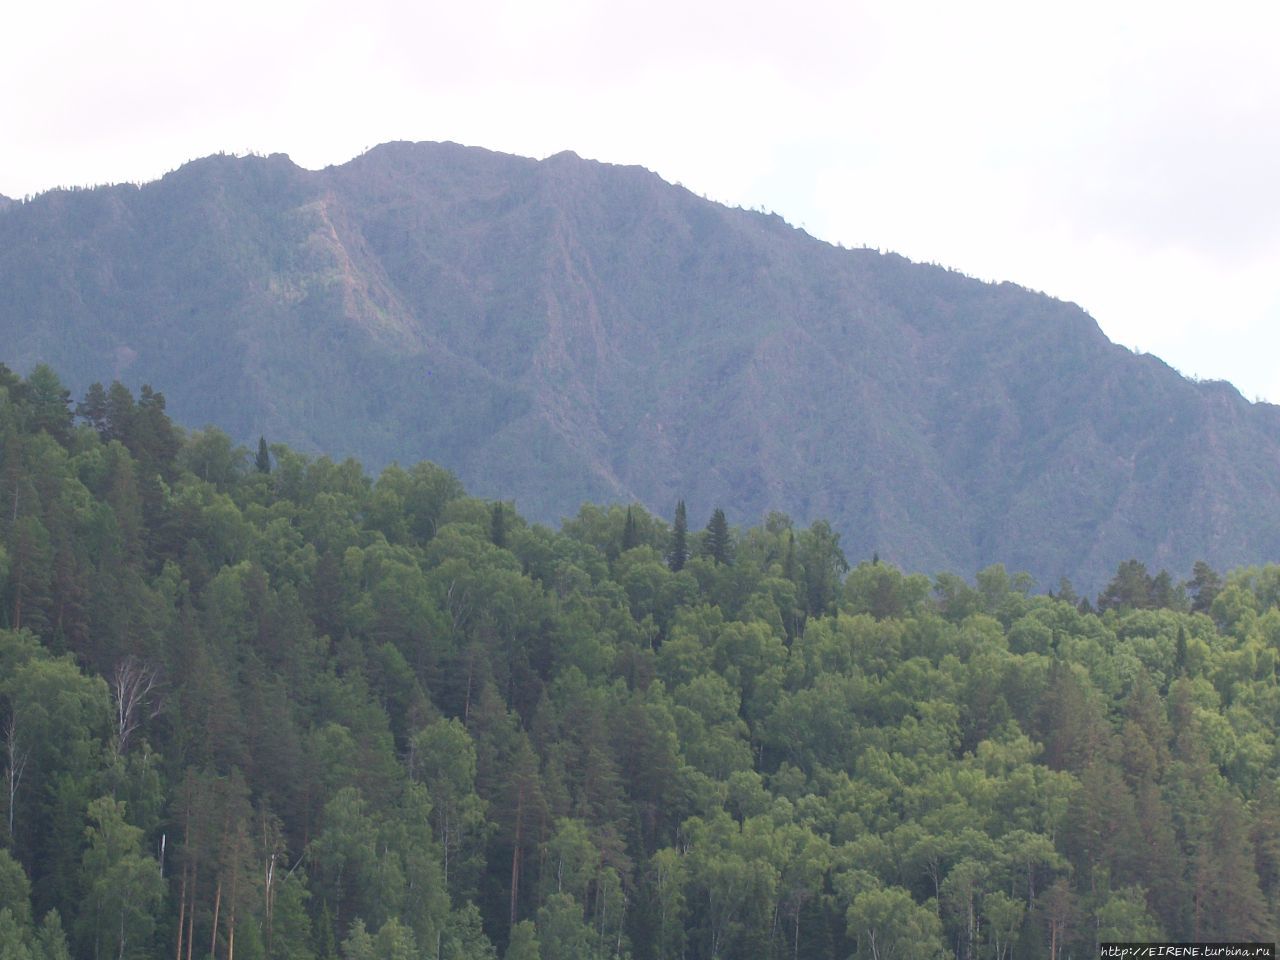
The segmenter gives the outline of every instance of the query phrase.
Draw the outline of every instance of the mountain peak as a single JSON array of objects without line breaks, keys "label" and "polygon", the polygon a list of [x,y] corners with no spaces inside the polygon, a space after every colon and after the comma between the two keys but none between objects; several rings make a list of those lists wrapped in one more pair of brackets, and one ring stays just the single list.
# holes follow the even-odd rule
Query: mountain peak
[{"label": "mountain peak", "polygon": [[48,361],[78,396],[92,381],[163,384],[171,413],[186,425],[218,424],[240,442],[278,439],[304,451],[362,458],[370,467],[429,458],[451,469],[479,496],[517,497],[526,516],[547,522],[575,512],[582,501],[637,500],[664,516],[683,498],[694,517],[724,506],[732,522],[756,522],[770,510],[833,523],[851,560],[878,554],[910,569],[974,571],[998,560],[1052,587],[1063,574],[1092,591],[1130,556],[1184,574],[1197,558],[1221,568],[1280,556],[1280,408],[1227,402],[1220,385],[1191,383],[1164,365],[1111,344],[1083,310],[1011,284],[994,285],[895,256],[835,248],[770,217],[709,203],[643,169],[589,161],[568,150],[539,161],[452,143],[392,142],[324,171],[303,171],[287,157],[204,157],[141,189],[73,191],[48,204],[10,204],[0,226],[0,359],[21,371]]}]

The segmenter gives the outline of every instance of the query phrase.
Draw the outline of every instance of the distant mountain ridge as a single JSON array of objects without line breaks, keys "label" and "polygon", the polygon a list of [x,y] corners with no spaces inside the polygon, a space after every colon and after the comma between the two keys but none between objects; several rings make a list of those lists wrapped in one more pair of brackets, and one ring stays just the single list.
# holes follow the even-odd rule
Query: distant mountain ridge
[{"label": "distant mountain ridge", "polygon": [[972,572],[994,561],[1031,572],[1046,589],[1064,575],[1093,590],[1128,556],[1184,576],[1198,557],[1220,567],[1280,558],[1280,407],[1248,404],[1229,384],[1189,382],[1158,360],[1112,344],[1080,308],[1007,284],[991,285],[891,254],[834,248],[771,216],[715,205],[640,168],[598,164],[565,152],[540,162],[451,144],[387,143],[341,166],[306,172],[283,155],[195,160],[153,184],[46,193],[0,213],[0,359],[23,372],[41,360],[54,366],[78,395],[93,380],[155,384],[177,420],[193,427],[212,422],[245,443],[262,434],[312,452],[356,456],[372,467],[427,458],[454,470],[476,495],[514,498],[525,515],[553,522],[585,501],[636,500],[665,516],[683,496],[695,521],[720,503],[733,521],[756,521],[769,509],[834,523],[852,560],[875,552],[912,570]]}]

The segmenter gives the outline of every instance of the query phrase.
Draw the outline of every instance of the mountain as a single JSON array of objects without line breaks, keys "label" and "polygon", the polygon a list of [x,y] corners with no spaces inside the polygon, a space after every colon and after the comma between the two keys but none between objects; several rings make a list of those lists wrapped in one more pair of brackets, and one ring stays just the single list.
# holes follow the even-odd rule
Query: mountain
[{"label": "mountain", "polygon": [[78,396],[93,380],[156,384],[180,423],[217,425],[244,443],[267,439],[372,465],[430,459],[453,470],[477,496],[514,496],[523,515],[553,522],[585,501],[637,500],[667,517],[682,496],[695,522],[723,504],[732,522],[755,522],[769,509],[833,523],[851,560],[878,554],[909,569],[973,571],[998,560],[1052,588],[1063,574],[1094,590],[1129,556],[1183,576],[1198,557],[1222,567],[1280,557],[1280,407],[1248,403],[1227,383],[1192,383],[1159,361],[1112,344],[1080,308],[1009,284],[992,285],[891,254],[834,248],[772,216],[715,205],[640,168],[596,164],[566,152],[540,162],[451,144],[389,143],[341,166],[306,172],[283,155],[195,160],[155,183],[47,193],[0,210],[0,359],[21,371],[48,361]]}]

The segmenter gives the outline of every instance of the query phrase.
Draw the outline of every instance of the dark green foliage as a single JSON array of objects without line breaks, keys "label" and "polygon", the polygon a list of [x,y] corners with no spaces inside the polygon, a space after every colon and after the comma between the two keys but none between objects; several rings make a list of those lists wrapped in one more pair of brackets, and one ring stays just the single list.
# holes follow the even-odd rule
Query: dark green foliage
[{"label": "dark green foliage", "polygon": [[70,405],[70,391],[66,389],[51,368],[44,364],[39,364],[32,371],[25,383],[24,404],[29,412],[31,428],[46,432],[61,444],[66,445],[69,441],[73,417]]},{"label": "dark green foliage", "polygon": [[721,508],[717,507],[714,511],[703,535],[701,549],[702,554],[710,558],[718,564],[731,564],[733,557],[733,544],[731,535],[724,512]]},{"label": "dark green foliage", "polygon": [[819,521],[802,530],[780,513],[732,539],[721,510],[700,537],[702,553],[672,570],[676,535],[638,506],[585,507],[558,532],[526,523],[507,503],[469,499],[449,473],[426,463],[368,478],[356,463],[308,459],[278,444],[269,476],[215,430],[180,436],[155,392],[91,391],[65,447],[32,408],[54,394],[0,374],[0,739],[0,951],[19,958],[236,956],[245,960],[405,959],[836,960],[861,956],[1026,958],[1091,954],[1098,939],[1274,938],[1280,913],[1280,756],[1275,733],[1280,567],[1194,571],[1189,594],[1136,561],[1122,565],[1095,615],[1078,611],[1068,584],[1046,597],[1000,565],[932,579],[872,561],[848,570],[835,529]]},{"label": "dark green foliage", "polygon": [[1153,582],[1144,564],[1134,558],[1121,563],[1114,578],[1097,598],[1097,607],[1100,612],[1109,609],[1147,609],[1153,605]]},{"label": "dark green foliage", "polygon": [[271,473],[271,459],[268,447],[264,437],[260,436],[258,446],[257,452],[254,463],[256,470],[263,475]]},{"label": "dark green foliage", "polygon": [[621,541],[621,551],[625,552],[639,545],[639,536],[632,507],[628,506]]},{"label": "dark green foliage", "polygon": [[[849,570],[849,565],[839,544],[840,536],[824,521],[818,521],[800,535],[800,561],[803,567],[806,608],[808,616],[820,616],[836,612],[836,602],[844,576]],[[795,548],[789,530],[788,552]],[[788,565],[794,566],[794,559],[788,558]]]},{"label": "dark green foliage", "polygon": [[1214,600],[1222,587],[1221,577],[1206,563],[1202,560],[1197,560],[1193,566],[1191,579],[1187,585],[1192,600],[1191,607],[1193,612],[1207,613],[1211,608]]},{"label": "dark green foliage", "polygon": [[88,389],[82,401],[78,403],[75,410],[76,416],[83,420],[103,438],[108,432],[108,401],[106,392],[100,382],[94,382]]},{"label": "dark green foliage", "polygon": [[495,502],[491,509],[490,532],[490,540],[496,547],[505,548],[507,544],[505,509],[501,502]]},{"label": "dark green foliage", "polygon": [[669,549],[667,555],[667,562],[670,569],[675,572],[682,570],[689,557],[687,514],[684,500],[680,500],[677,504],[673,524]]}]

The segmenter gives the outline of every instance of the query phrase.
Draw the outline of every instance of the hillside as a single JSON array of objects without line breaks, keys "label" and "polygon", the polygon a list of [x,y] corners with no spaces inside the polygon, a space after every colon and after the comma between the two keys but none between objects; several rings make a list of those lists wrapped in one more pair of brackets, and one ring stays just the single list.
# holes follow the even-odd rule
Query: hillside
[{"label": "hillside", "polygon": [[907,575],[883,562],[848,567],[827,525],[771,522],[720,538],[678,532],[640,508],[586,506],[558,531],[528,522],[506,504],[470,498],[451,474],[427,462],[367,476],[358,464],[306,458],[282,445],[254,460],[213,429],[180,436],[157,393],[113,387],[103,407],[74,418],[55,371],[40,365],[24,381],[0,366],[0,956],[7,960],[199,958],[228,960],[1032,960],[1097,957],[1104,941],[1274,941],[1280,925],[1280,741],[1277,737],[1280,565],[1204,572],[1191,595],[1146,589],[1141,569],[1118,576],[1092,613],[992,566],[975,577]]},{"label": "hillside", "polygon": [[780,509],[800,522],[830,517],[852,559],[876,552],[910,569],[973,571],[995,561],[1032,572],[1045,588],[1064,575],[1093,591],[1130,555],[1183,576],[1197,557],[1222,567],[1280,557],[1280,410],[1248,403],[1224,383],[1191,383],[1157,360],[1114,346],[1079,308],[1007,284],[993,285],[875,251],[836,249],[770,216],[714,205],[639,168],[607,166],[564,153],[540,162],[447,144],[390,143],[337,168],[309,173],[282,156],[196,160],[153,184],[48,193],[0,213],[0,359],[23,372],[44,360],[60,371],[78,396],[93,380],[164,383],[174,418],[193,427],[213,422],[247,443],[262,434],[305,451],[356,456],[372,466],[429,459],[452,469],[477,495],[513,497],[530,518],[555,521],[585,501],[638,501],[667,517],[681,496],[699,522],[719,503],[738,524]]}]

